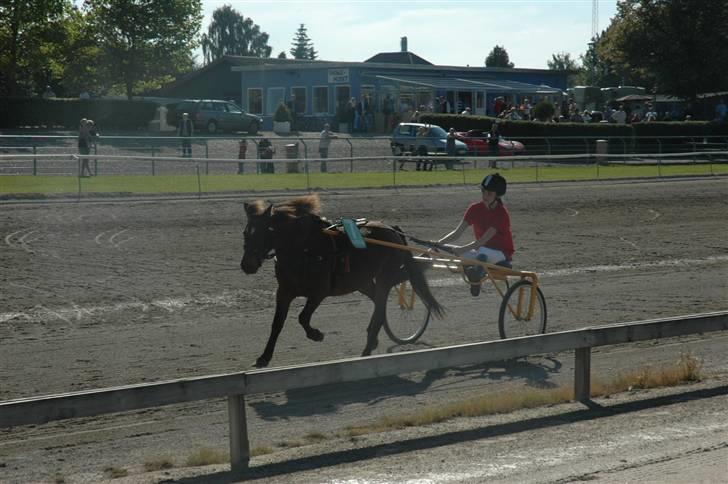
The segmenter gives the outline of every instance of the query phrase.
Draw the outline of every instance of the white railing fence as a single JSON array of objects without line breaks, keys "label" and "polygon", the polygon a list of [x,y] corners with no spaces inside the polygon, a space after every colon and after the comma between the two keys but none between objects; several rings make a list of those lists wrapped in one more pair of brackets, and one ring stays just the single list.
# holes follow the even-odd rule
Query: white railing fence
[{"label": "white railing fence", "polygon": [[364,380],[407,373],[494,362],[515,358],[564,351],[575,350],[574,399],[585,403],[590,397],[591,348],[595,347],[686,335],[728,330],[728,311],[723,311],[587,328],[513,339],[476,343],[399,353],[200,377],[10,400],[0,402],[0,428],[32,424],[41,424],[57,420],[106,414],[214,398],[228,397],[231,468],[233,472],[241,472],[249,466],[250,453],[245,404],[245,395],[286,391],[292,389]]}]

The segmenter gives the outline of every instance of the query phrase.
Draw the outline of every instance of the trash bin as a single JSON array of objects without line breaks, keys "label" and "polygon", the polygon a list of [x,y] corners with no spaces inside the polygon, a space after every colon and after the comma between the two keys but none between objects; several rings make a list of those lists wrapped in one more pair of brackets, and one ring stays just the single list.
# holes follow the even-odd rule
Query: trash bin
[{"label": "trash bin", "polygon": [[608,149],[608,140],[596,140],[596,159],[598,164],[607,165],[607,157],[606,157]]},{"label": "trash bin", "polygon": [[[238,159],[242,160],[246,158],[247,150],[247,144],[246,140],[241,140],[239,143],[239,148]],[[239,161],[238,166],[238,174],[243,174],[244,172],[244,163]]]},{"label": "trash bin", "polygon": [[[275,152],[275,150],[271,142],[266,138],[262,138],[258,143],[258,159],[272,159]],[[275,168],[273,163],[258,163],[258,173],[275,173]]]},{"label": "trash bin", "polygon": [[[298,159],[298,143],[294,143],[285,145],[286,157],[288,159]],[[286,162],[286,173],[299,173],[299,161],[293,162]]]}]

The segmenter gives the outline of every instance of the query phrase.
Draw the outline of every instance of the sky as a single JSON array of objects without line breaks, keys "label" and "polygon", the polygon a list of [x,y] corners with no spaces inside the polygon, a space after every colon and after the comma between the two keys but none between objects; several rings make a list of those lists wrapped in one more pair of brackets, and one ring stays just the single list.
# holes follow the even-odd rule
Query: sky
[{"label": "sky", "polygon": [[[504,46],[516,68],[548,68],[546,63],[554,53],[567,52],[576,60],[586,51],[592,30],[592,0],[442,0],[438,1],[358,0],[335,1],[331,0],[278,0],[260,1],[238,0],[203,0],[204,17],[201,32],[207,32],[213,10],[228,3],[243,16],[250,19],[268,34],[273,58],[283,51],[290,57],[291,43],[300,24],[304,24],[320,60],[360,62],[380,52],[395,52],[400,50],[400,37],[408,37],[408,50],[437,65],[470,66],[484,66],[485,59],[495,45]],[[617,9],[617,0],[598,0],[598,27],[600,32],[608,26]]]}]

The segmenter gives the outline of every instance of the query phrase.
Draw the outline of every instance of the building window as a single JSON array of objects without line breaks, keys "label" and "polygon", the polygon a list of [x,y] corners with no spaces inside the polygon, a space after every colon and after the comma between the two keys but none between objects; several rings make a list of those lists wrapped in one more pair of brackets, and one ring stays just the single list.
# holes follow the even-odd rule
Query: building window
[{"label": "building window", "polygon": [[293,98],[293,105],[295,114],[304,114],[306,111],[307,100],[306,97],[306,87],[292,87],[291,91]]},{"label": "building window", "polygon": [[269,88],[267,93],[266,108],[266,113],[271,115],[275,113],[275,111],[279,104],[285,103],[285,88],[279,88]]},{"label": "building window", "polygon": [[252,88],[248,90],[248,112],[256,114],[263,114],[262,89],[258,88]]},{"label": "building window", "polygon": [[328,87],[324,86],[318,87],[313,87],[313,110],[314,114],[327,113],[329,112],[328,101]]}]

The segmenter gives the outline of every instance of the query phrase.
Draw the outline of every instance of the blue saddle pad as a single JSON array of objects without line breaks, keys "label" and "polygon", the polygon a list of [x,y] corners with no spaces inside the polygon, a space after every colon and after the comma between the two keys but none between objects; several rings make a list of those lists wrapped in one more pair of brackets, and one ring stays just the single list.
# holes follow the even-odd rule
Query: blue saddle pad
[{"label": "blue saddle pad", "polygon": [[364,249],[367,247],[365,242],[357,225],[355,220],[351,219],[343,218],[341,221],[345,232],[354,247],[358,249]]}]

